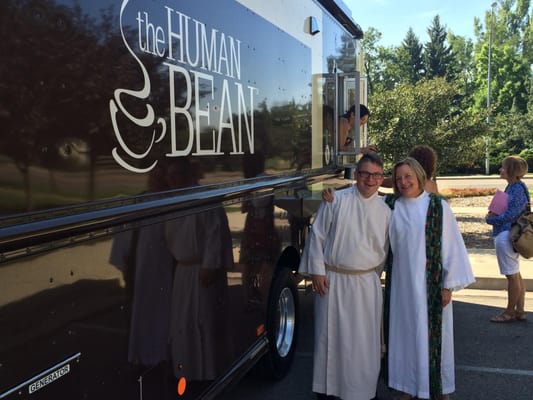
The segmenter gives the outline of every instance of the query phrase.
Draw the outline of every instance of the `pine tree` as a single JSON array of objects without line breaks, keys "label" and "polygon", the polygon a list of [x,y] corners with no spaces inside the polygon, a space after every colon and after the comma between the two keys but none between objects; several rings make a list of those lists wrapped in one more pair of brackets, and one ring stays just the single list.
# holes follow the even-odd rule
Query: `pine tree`
[{"label": "pine tree", "polygon": [[447,32],[445,27],[441,25],[439,16],[438,15],[434,17],[432,24],[427,30],[430,40],[425,44],[424,61],[425,61],[426,77],[430,79],[437,77],[447,77],[448,73],[448,67],[453,58],[451,54],[451,47],[446,43],[447,37]]},{"label": "pine tree", "polygon": [[410,26],[406,36],[398,50],[398,59],[402,76],[402,83],[405,82],[413,84],[422,79],[425,73],[423,54],[423,47],[418,38]]}]

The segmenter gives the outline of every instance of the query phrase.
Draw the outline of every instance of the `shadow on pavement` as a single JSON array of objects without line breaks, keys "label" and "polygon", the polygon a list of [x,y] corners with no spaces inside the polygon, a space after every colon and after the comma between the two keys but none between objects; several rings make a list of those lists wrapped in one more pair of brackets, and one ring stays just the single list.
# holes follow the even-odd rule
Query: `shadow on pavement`
[{"label": "shadow on pavement", "polygon": [[[503,400],[531,400],[533,391],[533,331],[531,325],[533,321],[533,313],[528,313],[529,322],[516,322],[500,324],[489,322],[490,317],[500,312],[505,299],[501,297],[497,306],[482,303],[494,304],[494,299],[489,296],[469,296],[473,301],[454,300],[455,361],[456,365],[456,392],[451,396],[451,400],[475,400],[480,399]],[[230,392],[220,398],[227,400],[252,399],[257,400],[286,399],[297,400],[316,399],[311,390],[313,341],[312,296],[301,296],[301,327],[297,352],[294,363],[288,376],[277,382],[266,381],[256,374],[251,373]],[[381,379],[378,386],[378,395],[381,400],[392,400],[396,393],[385,386]],[[357,364],[354,360],[354,368],[365,368]]]}]

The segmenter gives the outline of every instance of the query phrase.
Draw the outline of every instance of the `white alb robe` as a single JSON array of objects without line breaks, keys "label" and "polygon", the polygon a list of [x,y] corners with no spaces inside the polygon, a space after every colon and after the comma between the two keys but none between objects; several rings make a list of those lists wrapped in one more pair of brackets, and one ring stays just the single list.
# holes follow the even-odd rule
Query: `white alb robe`
[{"label": "white alb robe", "polygon": [[[389,386],[393,388],[421,398],[429,398],[428,312],[427,307],[425,226],[430,194],[423,192],[418,198],[399,198],[395,203],[389,233],[393,255],[393,262],[391,286],[389,337],[388,355],[389,369]],[[474,282],[473,275],[466,248],[455,218],[448,204],[443,199],[443,222],[442,249],[443,287],[457,290],[465,287]],[[442,362],[441,366],[443,394],[452,393],[455,389],[454,364],[453,319],[452,302],[443,310],[442,321]]]},{"label": "white alb robe", "polygon": [[234,357],[232,339],[229,334],[228,325],[229,301],[227,287],[227,271],[233,268],[233,259],[231,237],[227,218],[224,209],[220,207],[200,213],[181,217],[167,222],[165,228],[166,243],[176,262],[172,290],[169,336],[171,357],[176,377],[184,376],[189,381],[211,380],[227,369]]},{"label": "white alb robe", "polygon": [[[382,292],[379,277],[388,252],[388,228],[391,212],[388,206],[375,194],[366,200],[355,187],[336,192],[333,203],[323,203],[317,213],[300,264],[299,272],[315,275],[327,275],[330,287],[325,297],[315,296],[315,329],[313,391],[341,397],[345,400],[367,400],[374,397],[380,368],[381,348],[380,334],[382,305]],[[377,267],[378,271],[361,274],[345,274],[325,270],[325,264],[356,271]]]}]

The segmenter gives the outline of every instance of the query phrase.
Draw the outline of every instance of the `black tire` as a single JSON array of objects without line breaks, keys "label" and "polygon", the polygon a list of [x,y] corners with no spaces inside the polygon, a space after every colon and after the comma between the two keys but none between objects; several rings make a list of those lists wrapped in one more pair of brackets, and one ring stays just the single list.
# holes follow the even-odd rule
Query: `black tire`
[{"label": "black tire", "polygon": [[269,350],[262,360],[264,371],[270,379],[281,379],[286,375],[293,361],[297,340],[299,324],[299,301],[297,287],[292,272],[287,268],[281,268],[277,273],[270,291],[268,308],[267,313],[267,335],[269,342]]}]

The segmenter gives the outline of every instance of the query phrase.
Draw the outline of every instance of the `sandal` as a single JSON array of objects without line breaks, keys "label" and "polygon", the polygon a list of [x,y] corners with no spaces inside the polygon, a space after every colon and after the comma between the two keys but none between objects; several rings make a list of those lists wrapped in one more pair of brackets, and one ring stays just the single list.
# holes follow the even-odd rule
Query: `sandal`
[{"label": "sandal", "polygon": [[513,314],[509,314],[506,312],[504,312],[500,314],[491,318],[490,317],[490,322],[501,323],[505,323],[512,322],[516,320],[516,316]]},{"label": "sandal", "polygon": [[515,317],[517,321],[523,322],[527,321],[527,317],[526,312],[522,311],[520,312],[516,312],[516,316]]}]

